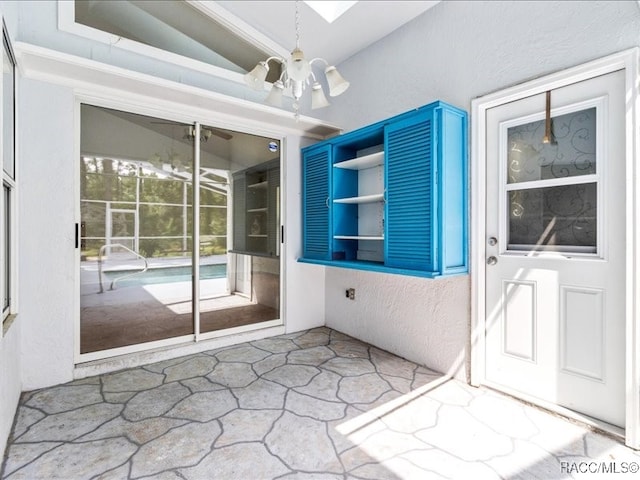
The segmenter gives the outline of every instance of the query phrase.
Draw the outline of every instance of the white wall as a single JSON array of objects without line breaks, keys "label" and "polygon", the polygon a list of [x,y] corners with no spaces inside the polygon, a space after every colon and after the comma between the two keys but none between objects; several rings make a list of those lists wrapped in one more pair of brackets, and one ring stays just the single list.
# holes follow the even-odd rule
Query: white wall
[{"label": "white wall", "polygon": [[[21,390],[21,371],[20,352],[21,326],[19,322],[14,322],[4,336],[0,338],[0,453],[4,452],[6,441],[12,427],[16,407],[18,403]],[[17,5],[0,3],[0,12],[6,25],[11,41],[15,39],[17,32]]]},{"label": "white wall", "polygon": [[23,78],[20,85],[18,143],[20,150],[19,203],[19,279],[18,290],[20,310],[17,320],[22,325],[22,345],[23,389],[27,390],[69,381],[73,378],[75,298],[79,291],[75,281],[76,256],[74,241],[75,236],[76,176],[74,145],[75,134],[74,115],[74,96],[71,89]]},{"label": "white wall", "polygon": [[4,452],[7,439],[13,424],[14,415],[19,399],[21,391],[21,378],[20,349],[21,327],[20,322],[14,322],[0,342],[0,449],[0,453]]},{"label": "white wall", "polygon": [[285,230],[286,256],[285,261],[285,313],[287,321],[286,327],[288,333],[325,325],[325,293],[324,289],[325,267],[298,263],[296,259],[302,256],[302,196],[300,149],[309,143],[298,137],[290,137],[285,142],[283,159],[286,187],[286,196],[283,206],[283,214],[286,215],[284,224]]},{"label": "white wall", "polygon": [[[349,271],[338,268],[327,268],[326,283],[326,325],[403,357],[442,372],[464,379],[467,373],[466,354],[468,343],[468,323],[470,316],[469,293],[470,287],[468,275],[456,276],[443,279],[427,279],[409,276],[361,271]],[[346,288],[355,288],[355,300],[348,299],[345,294]]]},{"label": "white wall", "polygon": [[339,65],[339,70],[351,83],[350,89],[332,102],[331,108],[313,111],[316,115],[350,130],[440,99],[469,111],[472,99],[509,86],[635,46],[640,45],[640,6],[636,0],[604,1],[492,1],[442,1],[442,2],[365,50]]},{"label": "white wall", "polygon": [[[330,108],[318,111],[327,120],[351,130],[436,100],[442,100],[469,111],[472,99],[514,84],[635,46],[640,45],[640,8],[638,2],[516,1],[475,1],[444,1],[418,18],[339,66],[341,72],[351,83],[350,89],[334,101]],[[465,351],[468,358],[470,292],[467,279],[427,280],[331,268],[325,273],[327,325],[403,356],[444,372],[454,372],[462,379],[466,370],[460,367],[460,353]],[[345,299],[345,287],[356,287],[356,301],[351,303]]]}]

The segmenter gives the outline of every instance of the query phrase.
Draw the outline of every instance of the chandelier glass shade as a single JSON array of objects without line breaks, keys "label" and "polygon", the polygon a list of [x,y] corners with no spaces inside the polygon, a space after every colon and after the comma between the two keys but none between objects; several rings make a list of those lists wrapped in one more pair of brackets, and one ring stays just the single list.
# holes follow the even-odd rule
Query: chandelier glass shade
[{"label": "chandelier glass shade", "polygon": [[255,90],[260,91],[264,90],[266,77],[269,71],[269,62],[275,62],[280,65],[281,73],[279,79],[274,82],[268,95],[265,99],[265,103],[275,106],[281,107],[285,90],[290,93],[294,100],[293,107],[297,115],[299,107],[299,102],[307,86],[311,85],[311,109],[324,108],[329,105],[322,86],[318,81],[312,67],[316,64],[324,64],[324,71],[331,98],[346,92],[350,84],[340,74],[335,67],[322,58],[314,58],[308,62],[299,46],[299,20],[298,5],[296,0],[296,46],[287,59],[276,56],[269,57],[264,61],[259,62],[253,69],[245,75],[244,79],[248,86]]}]

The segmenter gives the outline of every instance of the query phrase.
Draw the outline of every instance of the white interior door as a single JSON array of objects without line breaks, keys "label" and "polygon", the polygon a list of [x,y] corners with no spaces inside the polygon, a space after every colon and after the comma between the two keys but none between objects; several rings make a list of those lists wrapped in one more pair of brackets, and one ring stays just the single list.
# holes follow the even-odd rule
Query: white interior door
[{"label": "white interior door", "polygon": [[540,94],[487,110],[486,241],[486,280],[485,379],[488,384],[532,398],[562,406],[624,428],[625,373],[625,250],[625,152],[624,71],[619,71],[553,90],[551,94],[551,143],[542,143],[546,125],[546,94]]}]

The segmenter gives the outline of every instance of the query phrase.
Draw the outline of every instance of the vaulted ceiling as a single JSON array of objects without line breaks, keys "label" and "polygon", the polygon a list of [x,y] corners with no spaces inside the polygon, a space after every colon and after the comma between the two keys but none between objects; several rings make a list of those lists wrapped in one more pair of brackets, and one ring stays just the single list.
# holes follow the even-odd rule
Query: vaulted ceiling
[{"label": "vaulted ceiling", "polygon": [[[359,1],[333,22],[329,23],[303,1],[214,1],[208,0],[188,1],[136,0],[120,1],[76,0],[76,20],[92,27],[218,66],[240,72],[251,70],[256,63],[273,54],[285,56],[296,46],[296,4],[299,10],[300,46],[307,58],[321,57],[336,65],[410,21],[438,3],[438,1],[411,1],[393,0]],[[322,3],[334,3],[327,0]]]}]

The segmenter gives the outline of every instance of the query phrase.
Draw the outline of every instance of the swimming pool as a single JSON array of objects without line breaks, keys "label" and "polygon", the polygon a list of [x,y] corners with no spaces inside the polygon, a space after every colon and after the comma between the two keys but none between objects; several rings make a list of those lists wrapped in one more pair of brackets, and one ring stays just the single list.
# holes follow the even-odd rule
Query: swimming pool
[{"label": "swimming pool", "polygon": [[[169,267],[157,267],[148,269],[146,272],[139,273],[133,276],[121,279],[116,282],[116,287],[151,285],[190,281],[192,274],[192,270],[191,266],[173,266]],[[226,268],[226,264],[217,264],[213,265],[204,265],[200,266],[200,280],[210,279],[225,278],[227,274]],[[115,279],[140,271],[138,270],[119,270],[103,272],[106,289],[109,283]]]}]

